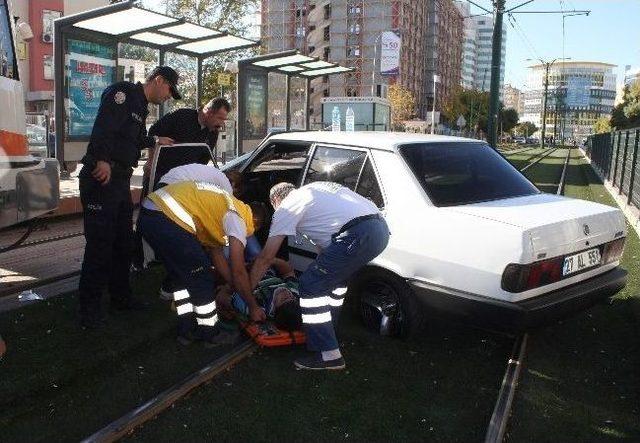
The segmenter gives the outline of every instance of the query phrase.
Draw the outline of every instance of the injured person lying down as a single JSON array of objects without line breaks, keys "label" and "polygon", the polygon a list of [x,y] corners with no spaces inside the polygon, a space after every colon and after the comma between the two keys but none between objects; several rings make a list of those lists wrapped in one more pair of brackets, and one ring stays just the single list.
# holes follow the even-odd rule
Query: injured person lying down
[{"label": "injured person lying down", "polygon": [[[263,280],[259,283],[254,292],[256,300],[265,312],[267,319],[272,322],[279,329],[285,331],[296,331],[301,329],[301,312],[299,303],[298,282],[292,268],[284,260],[275,259],[278,263],[273,265],[279,272],[280,277],[276,277],[275,273],[267,274]],[[238,313],[242,317],[248,317],[249,311],[248,306],[238,293],[233,293],[229,286],[225,285],[220,288],[217,294],[216,302],[220,315],[226,320],[232,320]]]}]

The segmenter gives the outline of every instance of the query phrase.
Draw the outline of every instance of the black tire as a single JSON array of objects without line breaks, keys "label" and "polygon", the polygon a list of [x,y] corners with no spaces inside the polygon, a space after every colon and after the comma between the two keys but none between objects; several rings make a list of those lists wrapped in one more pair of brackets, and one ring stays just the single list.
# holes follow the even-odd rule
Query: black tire
[{"label": "black tire", "polygon": [[415,294],[404,280],[391,272],[377,268],[369,268],[359,274],[349,288],[353,308],[356,314],[367,328],[380,334],[407,339],[417,336],[424,331],[426,322],[424,309],[419,303]]}]

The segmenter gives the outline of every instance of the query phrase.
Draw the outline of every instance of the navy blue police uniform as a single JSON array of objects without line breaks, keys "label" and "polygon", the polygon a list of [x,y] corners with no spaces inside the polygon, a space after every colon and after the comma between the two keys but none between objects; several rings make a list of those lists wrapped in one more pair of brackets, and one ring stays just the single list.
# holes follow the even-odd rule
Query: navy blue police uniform
[{"label": "navy blue police uniform", "polygon": [[[148,113],[148,102],[141,83],[119,82],[110,86],[103,92],[100,105],[86,154],[82,160],[83,167],[80,173],[80,195],[83,208],[86,245],[79,286],[81,322],[86,326],[94,326],[102,321],[101,299],[104,288],[108,288],[113,305],[118,309],[126,309],[132,307],[131,289],[129,279],[132,250],[132,220],[133,206],[130,193],[130,179],[134,168],[138,163],[141,149],[152,147],[155,143],[154,138],[147,135],[146,120]],[[98,161],[108,162],[111,166],[111,179],[105,186],[93,177],[92,173]]]}]

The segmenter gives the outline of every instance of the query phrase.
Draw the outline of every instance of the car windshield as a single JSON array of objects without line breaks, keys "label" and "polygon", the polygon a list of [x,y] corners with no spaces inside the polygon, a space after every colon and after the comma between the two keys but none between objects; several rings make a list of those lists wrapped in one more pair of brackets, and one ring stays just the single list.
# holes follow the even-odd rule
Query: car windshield
[{"label": "car windshield", "polygon": [[435,206],[450,206],[517,197],[539,193],[536,187],[530,182],[513,166],[486,143],[448,142],[450,143],[420,143],[404,145],[398,149]]},{"label": "car windshield", "polygon": [[241,155],[240,156],[228,161],[228,162],[223,165],[219,168],[223,171],[239,168],[251,155],[254,151],[250,151]]}]

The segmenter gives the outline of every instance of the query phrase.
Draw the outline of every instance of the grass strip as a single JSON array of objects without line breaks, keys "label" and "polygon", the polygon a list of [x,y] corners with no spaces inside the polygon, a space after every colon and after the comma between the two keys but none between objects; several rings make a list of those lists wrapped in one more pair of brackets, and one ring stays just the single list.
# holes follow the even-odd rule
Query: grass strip
[{"label": "grass strip", "polygon": [[[629,229],[622,265],[630,273],[627,287],[616,296],[610,304],[602,304],[577,316],[531,334],[531,340],[523,378],[517,394],[507,439],[514,442],[589,441],[640,441],[640,376],[638,370],[640,366],[640,329],[637,316],[640,290],[640,242],[634,230]],[[614,201],[581,155],[573,154],[569,167],[565,195],[615,206]]]},{"label": "grass strip", "polygon": [[226,352],[229,348],[207,350],[196,344],[186,348],[179,346],[175,341],[175,315],[156,295],[161,277],[158,271],[150,271],[136,277],[135,292],[151,302],[150,310],[114,313],[110,316],[108,329],[98,331],[84,330],[78,327],[76,318],[77,296],[73,293],[0,315],[0,330],[10,349],[0,363],[0,410],[4,411],[0,416],[1,442],[47,441],[77,441],[89,435]]},{"label": "grass strip", "polygon": [[513,339],[459,327],[442,325],[432,328],[422,339],[410,342],[387,338],[368,332],[347,311],[342,316],[339,331],[341,346],[347,362],[347,370],[335,373],[295,371],[291,360],[300,352],[299,348],[267,348],[241,363],[224,376],[220,377],[133,434],[128,441],[149,442],[161,440],[272,441],[414,441],[437,440],[476,441],[483,439]]}]

